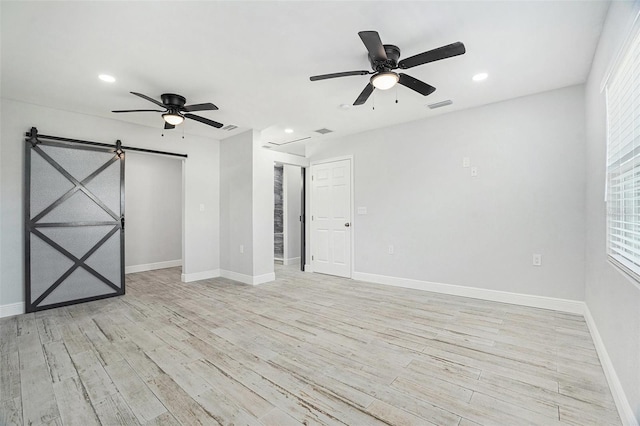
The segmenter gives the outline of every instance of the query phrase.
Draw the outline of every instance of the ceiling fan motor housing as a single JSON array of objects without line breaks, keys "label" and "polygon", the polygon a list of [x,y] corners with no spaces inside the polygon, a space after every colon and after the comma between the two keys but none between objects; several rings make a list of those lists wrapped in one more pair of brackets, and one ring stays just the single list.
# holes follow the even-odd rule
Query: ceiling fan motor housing
[{"label": "ceiling fan motor housing", "polygon": [[397,68],[397,64],[400,56],[400,50],[397,46],[385,44],[384,49],[387,57],[387,61],[377,61],[372,58],[371,55],[368,55],[369,60],[373,70],[378,71],[382,71],[389,70]]},{"label": "ceiling fan motor housing", "polygon": [[180,95],[168,93],[166,94],[162,94],[161,97],[162,103],[169,108],[173,107],[177,109],[185,105],[186,101],[186,98]]}]

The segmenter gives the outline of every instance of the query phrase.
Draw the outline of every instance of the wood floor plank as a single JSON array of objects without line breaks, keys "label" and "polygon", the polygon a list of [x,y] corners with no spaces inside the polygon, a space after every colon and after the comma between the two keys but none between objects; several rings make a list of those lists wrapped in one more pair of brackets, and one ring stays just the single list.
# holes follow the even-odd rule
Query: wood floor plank
[{"label": "wood floor plank", "polygon": [[0,319],[0,354],[13,353],[17,351],[17,316]]},{"label": "wood floor plank", "polygon": [[78,377],[71,377],[54,383],[53,387],[61,418],[64,424],[80,424],[88,426],[95,425],[100,425],[95,412],[83,385]]},{"label": "wood floor plank", "polygon": [[21,397],[20,367],[19,356],[18,352],[16,351],[11,353],[7,353],[0,355],[0,401],[13,400]]},{"label": "wood floor plank", "polygon": [[0,401],[0,424],[10,426],[19,425],[23,425],[22,406],[22,401],[20,397],[14,398],[7,398]]},{"label": "wood floor plank", "polygon": [[149,389],[144,381],[137,376],[135,372],[126,361],[122,360],[104,367],[107,373],[115,385],[119,392],[127,402],[140,423],[145,423],[167,412],[164,406]]},{"label": "wood floor plank", "polygon": [[93,351],[87,351],[71,355],[74,365],[91,401],[96,403],[117,392],[116,387]]},{"label": "wood floor plank", "polygon": [[108,396],[94,405],[94,409],[102,425],[136,426],[140,424],[130,408],[120,394],[116,393]]},{"label": "wood floor plank", "polygon": [[20,385],[22,400],[22,416],[25,424],[35,424],[56,422],[60,417],[53,388],[52,379],[49,373],[35,323],[33,314],[18,316],[18,335],[17,339],[20,371]]},{"label": "wood floor plank", "polygon": [[43,344],[44,353],[47,365],[52,378],[53,383],[59,382],[69,378],[78,377],[78,373],[69,354],[65,345],[62,341],[54,341]]},{"label": "wood floor plank", "polygon": [[197,403],[175,382],[167,375],[164,373],[147,381],[148,386],[175,418],[184,425],[200,425],[204,426],[211,425],[220,424],[213,415],[206,410]]}]

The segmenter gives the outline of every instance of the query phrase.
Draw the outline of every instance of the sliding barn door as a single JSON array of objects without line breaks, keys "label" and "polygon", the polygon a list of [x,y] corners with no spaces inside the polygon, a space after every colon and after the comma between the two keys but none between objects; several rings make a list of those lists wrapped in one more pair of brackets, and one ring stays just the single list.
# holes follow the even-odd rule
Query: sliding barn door
[{"label": "sliding barn door", "polygon": [[26,310],[30,312],[124,294],[124,159],[115,154],[113,149],[53,142],[40,142],[33,144],[28,141],[25,148],[25,258]]}]

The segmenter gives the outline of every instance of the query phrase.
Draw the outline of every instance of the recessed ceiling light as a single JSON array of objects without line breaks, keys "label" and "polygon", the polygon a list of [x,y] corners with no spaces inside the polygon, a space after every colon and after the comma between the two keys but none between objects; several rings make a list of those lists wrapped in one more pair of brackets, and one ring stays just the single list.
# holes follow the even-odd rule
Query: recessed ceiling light
[{"label": "recessed ceiling light", "polygon": [[472,77],[472,80],[478,82],[487,79],[488,75],[487,73],[478,73]]},{"label": "recessed ceiling light", "polygon": [[105,82],[112,83],[116,81],[115,77],[105,74],[100,74],[99,77],[99,79]]},{"label": "recessed ceiling light", "polygon": [[289,128],[286,128],[285,130],[284,128],[284,132],[289,134],[293,133],[293,129]]},{"label": "recessed ceiling light", "polygon": [[340,105],[340,108],[346,110],[351,108],[351,105],[349,104],[344,103]]}]

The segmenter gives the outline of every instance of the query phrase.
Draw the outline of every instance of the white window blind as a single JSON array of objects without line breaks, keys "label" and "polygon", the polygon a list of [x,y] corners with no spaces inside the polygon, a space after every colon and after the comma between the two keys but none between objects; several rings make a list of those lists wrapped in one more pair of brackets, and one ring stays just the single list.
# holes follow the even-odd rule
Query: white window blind
[{"label": "white window blind", "polygon": [[606,87],[608,137],[607,144],[607,245],[609,259],[640,282],[640,32],[635,33]]}]

